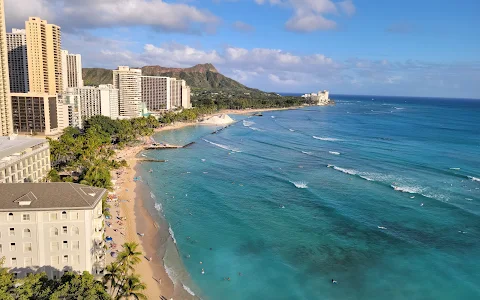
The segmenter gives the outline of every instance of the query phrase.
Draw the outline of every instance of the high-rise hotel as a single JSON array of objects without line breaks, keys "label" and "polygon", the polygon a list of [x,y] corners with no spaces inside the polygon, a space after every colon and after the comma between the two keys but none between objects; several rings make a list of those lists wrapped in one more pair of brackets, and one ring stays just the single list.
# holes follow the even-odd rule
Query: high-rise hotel
[{"label": "high-rise hotel", "polygon": [[117,70],[113,70],[113,84],[114,88],[119,90],[119,115],[122,117],[131,118],[140,117],[142,113],[142,100],[141,77],[142,73],[141,69],[133,69],[126,66],[119,66]]},{"label": "high-rise hotel", "polygon": [[10,85],[10,93],[27,93],[29,90],[28,65],[27,52],[27,46],[26,33],[25,29],[19,29],[13,28],[11,33],[7,33],[8,62],[9,69]]},{"label": "high-rise hotel", "polygon": [[4,136],[9,135],[13,133],[12,114],[11,104],[10,97],[10,88],[8,68],[8,56],[7,47],[6,30],[4,8],[4,1],[0,0],[0,136]]}]

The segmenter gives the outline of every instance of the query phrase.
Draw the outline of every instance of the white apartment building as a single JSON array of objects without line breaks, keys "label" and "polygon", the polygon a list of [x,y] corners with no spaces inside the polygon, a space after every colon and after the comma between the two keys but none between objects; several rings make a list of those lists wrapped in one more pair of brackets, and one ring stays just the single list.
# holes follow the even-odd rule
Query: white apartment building
[{"label": "white apartment building", "polygon": [[10,88],[8,66],[8,54],[7,47],[6,30],[4,8],[4,1],[0,0],[0,136],[5,136],[9,135],[13,133],[12,114],[10,96]]},{"label": "white apartment building", "polygon": [[71,54],[66,50],[61,50],[62,59],[62,63],[63,91],[67,91],[67,88],[83,87],[81,54]]},{"label": "white apartment building", "polygon": [[167,110],[171,109],[171,82],[172,78],[168,77],[154,76],[141,76],[142,101],[147,107],[148,111],[155,112]]},{"label": "white apartment building", "polygon": [[[50,149],[48,140],[28,137],[8,136],[10,137],[0,137],[0,183],[13,183],[36,182],[43,182],[51,168],[50,157]],[[1,187],[0,191],[3,191]]]},{"label": "white apartment building", "polygon": [[174,108],[181,108],[179,107],[187,108],[191,108],[190,93],[190,87],[186,85],[186,81],[184,80],[178,80],[174,78],[171,78],[171,95],[170,99],[171,107]]},{"label": "white apartment building", "polygon": [[109,84],[110,85],[101,85],[97,87],[68,88],[65,97],[73,100],[78,99],[77,107],[80,114],[79,118],[82,122],[96,115],[103,115],[115,119],[119,117],[119,91]]},{"label": "white apartment building", "polygon": [[96,276],[102,276],[105,268],[105,254],[103,238],[104,230],[103,226],[102,199],[106,193],[104,189],[69,183],[26,183],[22,184],[2,184],[0,196],[0,256],[5,257],[5,265],[17,278],[24,278],[28,273],[46,272],[47,276],[52,279],[60,278],[64,272],[69,271],[79,272],[87,271]]},{"label": "white apartment building", "polygon": [[113,70],[113,87],[119,90],[119,113],[120,117],[131,118],[140,117],[142,114],[142,100],[141,77],[142,73],[141,69],[132,69],[127,66],[119,66],[117,70]]},{"label": "white apartment building", "polygon": [[11,33],[7,33],[8,62],[10,82],[10,92],[15,93],[27,93],[29,90],[28,67],[27,51],[27,47],[26,30],[13,28]]},{"label": "white apartment building", "polygon": [[322,92],[323,91],[319,91],[317,95],[317,93],[306,94],[302,95],[303,98],[308,99],[314,102],[318,105],[324,105],[328,104],[330,100],[329,97],[329,91],[325,90]]},{"label": "white apartment building", "polygon": [[83,126],[83,122],[80,110],[80,98],[78,94],[75,94],[72,92],[69,93],[67,92],[62,95],[64,105],[67,105],[68,109],[68,126],[80,128],[84,127]]}]

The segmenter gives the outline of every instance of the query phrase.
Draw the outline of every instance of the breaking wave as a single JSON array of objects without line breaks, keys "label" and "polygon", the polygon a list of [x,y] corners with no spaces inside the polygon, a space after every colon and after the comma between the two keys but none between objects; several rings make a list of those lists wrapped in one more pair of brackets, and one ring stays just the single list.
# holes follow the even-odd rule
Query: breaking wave
[{"label": "breaking wave", "polygon": [[392,185],[391,186],[395,191],[399,191],[405,193],[415,194],[419,194],[422,195],[423,189],[419,187],[402,186],[398,186]]},{"label": "breaking wave", "polygon": [[175,244],[177,243],[175,238],[174,233],[171,227],[170,225],[168,230],[170,235],[172,239]]},{"label": "breaking wave", "polygon": [[150,195],[152,199],[156,199],[156,197],[154,193],[152,192],[150,192]]},{"label": "breaking wave", "polygon": [[206,142],[212,145],[216,146],[220,148],[234,152],[242,152],[236,148],[225,145],[220,144],[209,141],[210,140],[202,139]]},{"label": "breaking wave", "polygon": [[330,141],[332,142],[337,141],[341,141],[340,139],[327,137],[321,137],[313,136],[314,139],[316,139],[324,141]]},{"label": "breaking wave", "polygon": [[468,176],[468,178],[472,181],[480,182],[480,178],[475,177],[471,176]]},{"label": "breaking wave", "polygon": [[182,284],[184,290],[188,292],[190,295],[195,296],[195,294],[189,287],[184,284]]},{"label": "breaking wave", "polygon": [[302,181],[290,181],[291,183],[295,185],[295,187],[299,188],[304,189],[308,188],[308,182]]},{"label": "breaking wave", "polygon": [[296,131],[292,129],[288,129],[290,130],[289,131],[294,132]]},{"label": "breaking wave", "polygon": [[302,153],[308,155],[312,155],[313,153],[312,152],[302,151],[301,150]]},{"label": "breaking wave", "polygon": [[250,128],[252,130],[257,131],[261,131],[259,132],[265,131],[255,127],[247,127]]},{"label": "breaking wave", "polygon": [[249,127],[255,124],[255,122],[251,121],[243,120],[243,126],[248,127]]},{"label": "breaking wave", "polygon": [[329,151],[330,154],[336,155],[340,155],[340,152],[333,151]]},{"label": "breaking wave", "polygon": [[161,204],[159,203],[155,203],[155,205],[154,206],[157,211],[161,212],[163,208]]}]

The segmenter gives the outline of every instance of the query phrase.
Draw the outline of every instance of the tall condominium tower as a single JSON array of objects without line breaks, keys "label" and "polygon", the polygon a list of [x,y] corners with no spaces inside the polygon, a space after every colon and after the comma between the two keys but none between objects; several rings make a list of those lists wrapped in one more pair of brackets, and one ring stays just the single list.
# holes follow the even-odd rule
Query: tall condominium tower
[{"label": "tall condominium tower", "polygon": [[141,76],[142,72],[141,69],[132,69],[127,66],[119,66],[117,70],[113,70],[113,82],[114,88],[119,90],[119,113],[120,117],[124,117],[133,118],[141,116],[142,112],[142,100],[141,96],[142,92],[141,85]]},{"label": "tall condominium tower", "polygon": [[181,107],[186,108],[191,108],[190,95],[190,87],[186,85],[186,81],[184,80],[178,80],[172,77],[170,81],[171,85],[170,98],[171,107],[173,108],[177,108]]},{"label": "tall condominium tower", "polygon": [[8,62],[9,69],[10,87],[10,93],[27,93],[29,90],[28,67],[27,50],[26,34],[26,30],[22,29],[17,29],[13,28],[11,33],[7,33]]},{"label": "tall condominium tower", "polygon": [[47,23],[46,21],[36,17],[30,17],[26,24],[27,52],[29,75],[30,92],[38,93],[57,94],[62,93],[63,90],[62,75],[61,36],[60,27],[56,25]]},{"label": "tall condominium tower", "polygon": [[6,29],[5,22],[4,5],[4,1],[0,0],[0,136],[9,135],[13,133],[12,112],[10,96],[10,88],[8,68],[8,55],[7,48]]},{"label": "tall condominium tower", "polygon": [[62,61],[63,91],[66,91],[67,88],[76,88],[83,87],[81,54],[71,54],[66,50],[62,50]]},{"label": "tall condominium tower", "polygon": [[171,107],[170,99],[171,83],[172,78],[167,77],[153,76],[141,76],[142,84],[142,100],[146,106],[149,111],[156,111],[169,110]]}]

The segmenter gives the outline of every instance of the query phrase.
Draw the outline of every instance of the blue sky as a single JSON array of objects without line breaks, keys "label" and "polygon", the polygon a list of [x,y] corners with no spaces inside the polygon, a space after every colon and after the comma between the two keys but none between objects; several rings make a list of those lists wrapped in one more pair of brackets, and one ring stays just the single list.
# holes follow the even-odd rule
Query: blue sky
[{"label": "blue sky", "polygon": [[276,92],[310,92],[328,88],[332,93],[480,98],[480,0],[402,0],[186,0],[182,1],[134,0],[5,0],[7,28],[15,27],[24,28],[23,22],[30,16],[38,16],[63,27],[63,47],[74,53],[82,54],[84,66],[114,68],[119,65],[141,66],[146,65],[158,65],[170,67],[186,67],[201,63],[213,63],[219,71],[249,86]]}]

